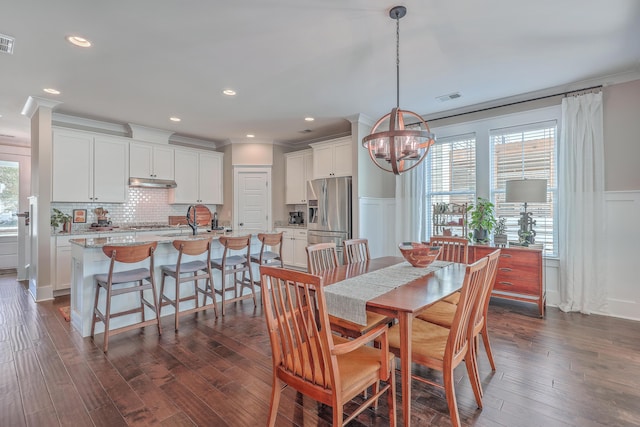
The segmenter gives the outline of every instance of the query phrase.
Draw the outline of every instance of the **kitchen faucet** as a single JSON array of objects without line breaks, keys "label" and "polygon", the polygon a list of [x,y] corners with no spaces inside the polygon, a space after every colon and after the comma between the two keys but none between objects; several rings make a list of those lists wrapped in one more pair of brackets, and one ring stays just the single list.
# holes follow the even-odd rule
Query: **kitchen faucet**
[{"label": "kitchen faucet", "polygon": [[[186,216],[187,222],[187,224],[191,227],[194,237],[197,233],[197,223],[196,214],[197,210],[195,205],[190,205],[188,208]],[[192,223],[191,218],[190,214],[193,209],[193,221]]]}]

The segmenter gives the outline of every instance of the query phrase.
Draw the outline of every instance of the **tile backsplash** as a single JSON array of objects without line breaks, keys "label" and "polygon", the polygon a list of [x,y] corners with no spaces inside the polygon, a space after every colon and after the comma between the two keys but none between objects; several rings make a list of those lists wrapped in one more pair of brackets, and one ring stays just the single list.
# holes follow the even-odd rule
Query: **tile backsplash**
[{"label": "tile backsplash", "polygon": [[[70,215],[74,209],[87,209],[87,224],[72,224],[74,230],[81,229],[89,226],[97,220],[94,209],[101,207],[109,211],[108,217],[114,225],[126,225],[155,223],[168,224],[168,216],[186,215],[188,205],[169,205],[169,192],[172,190],[135,187],[129,187],[126,203],[61,203],[55,202],[51,204],[51,208],[56,208]],[[215,212],[216,205],[208,205],[211,212]]]}]

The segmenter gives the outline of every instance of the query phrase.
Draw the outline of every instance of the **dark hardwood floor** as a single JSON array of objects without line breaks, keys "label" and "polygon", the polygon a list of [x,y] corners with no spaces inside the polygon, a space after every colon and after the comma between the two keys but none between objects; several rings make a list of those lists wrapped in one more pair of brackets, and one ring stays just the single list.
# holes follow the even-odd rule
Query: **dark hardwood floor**
[{"label": "dark hardwood floor", "polygon": [[[164,334],[160,338],[152,327],[111,337],[107,356],[90,338],[81,338],[60,315],[58,308],[69,304],[68,296],[36,305],[15,276],[0,276],[0,426],[135,426],[152,425],[175,426],[260,426],[266,424],[271,386],[270,349],[260,307],[256,310],[249,301],[229,306],[226,318],[215,319],[211,311],[182,318],[180,333],[173,333],[172,318],[163,318]],[[493,300],[490,308],[489,325],[498,372],[491,373],[485,354],[480,349],[480,368],[485,393],[483,410],[478,410],[463,365],[456,369],[458,405],[464,425],[481,426],[640,426],[640,323],[606,317],[564,313],[554,308],[548,308],[546,320],[536,318],[536,306]],[[286,389],[279,410],[278,426],[330,426],[330,409]],[[412,421],[415,426],[449,426],[450,422],[443,391],[414,382]],[[388,426],[384,398],[377,414],[368,410],[352,422],[353,426]],[[438,378],[438,374],[423,370],[422,374]]]}]

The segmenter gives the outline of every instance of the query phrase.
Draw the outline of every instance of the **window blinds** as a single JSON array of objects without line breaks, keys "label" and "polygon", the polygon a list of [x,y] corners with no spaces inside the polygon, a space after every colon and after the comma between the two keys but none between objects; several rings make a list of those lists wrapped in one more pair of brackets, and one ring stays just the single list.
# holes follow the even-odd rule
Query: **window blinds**
[{"label": "window blinds", "polygon": [[532,212],[535,220],[536,243],[545,243],[545,254],[550,255],[557,253],[557,247],[554,228],[556,217],[557,172],[556,167],[557,123],[552,121],[492,130],[490,132],[491,156],[491,187],[497,216],[507,218],[507,229],[509,240],[517,241],[518,219],[522,204],[518,203],[505,203],[505,182],[514,179],[547,179],[548,191],[548,203],[528,204],[528,210]]}]

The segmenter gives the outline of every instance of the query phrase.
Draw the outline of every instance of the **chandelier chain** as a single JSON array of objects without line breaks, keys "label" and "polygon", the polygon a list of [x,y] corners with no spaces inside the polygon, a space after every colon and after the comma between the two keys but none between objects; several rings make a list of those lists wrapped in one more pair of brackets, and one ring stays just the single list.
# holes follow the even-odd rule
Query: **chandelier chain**
[{"label": "chandelier chain", "polygon": [[399,21],[400,19],[399,14],[396,14],[396,90],[396,108],[400,109],[399,108],[399,63],[400,65],[399,56]]}]

